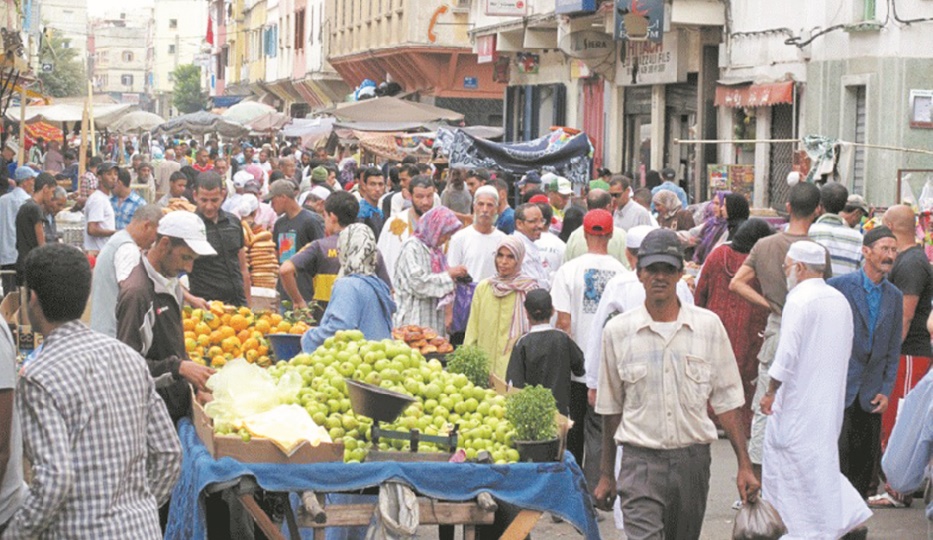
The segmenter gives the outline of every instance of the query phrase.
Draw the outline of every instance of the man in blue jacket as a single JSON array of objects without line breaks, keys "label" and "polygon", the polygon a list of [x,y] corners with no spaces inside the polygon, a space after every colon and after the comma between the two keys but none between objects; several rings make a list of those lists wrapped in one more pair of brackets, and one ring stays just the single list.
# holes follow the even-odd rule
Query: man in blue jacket
[{"label": "man in blue jacket", "polygon": [[888,397],[893,389],[900,356],[902,324],[903,294],[884,277],[891,271],[897,252],[896,238],[888,227],[879,226],[865,234],[862,249],[864,264],[859,271],[830,279],[828,283],[846,296],[854,315],[854,338],[847,379],[844,417],[839,443],[840,470],[864,498],[868,498],[874,465],[880,457],[881,445],[881,418],[888,405]]}]

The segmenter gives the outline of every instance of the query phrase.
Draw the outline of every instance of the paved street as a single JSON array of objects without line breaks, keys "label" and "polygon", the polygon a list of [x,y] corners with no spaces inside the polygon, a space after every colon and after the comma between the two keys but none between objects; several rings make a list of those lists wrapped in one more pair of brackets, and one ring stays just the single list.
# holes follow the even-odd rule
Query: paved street
[{"label": "paved street", "polygon": [[[736,511],[730,509],[737,496],[735,485],[736,462],[728,440],[720,440],[713,444],[711,486],[707,504],[706,516],[701,539],[720,540],[731,538]],[[869,538],[881,540],[923,540],[927,538],[927,526],[922,506],[915,502],[910,509],[886,510],[876,511],[869,524],[870,531]],[[550,519],[542,519],[534,531],[533,535],[542,539],[561,538],[573,538],[581,536],[567,524],[553,524]],[[607,518],[599,524],[603,539],[616,539],[625,540],[625,535],[616,533],[610,514],[605,514]]]},{"label": "paved street", "polygon": [[[735,479],[736,466],[734,456],[728,441],[720,440],[713,444],[711,486],[707,506],[706,517],[701,538],[705,540],[722,540],[731,538],[732,529],[736,512],[730,508],[736,498]],[[908,509],[882,510],[876,511],[869,523],[869,538],[875,540],[927,540],[927,525],[922,506],[916,502]],[[580,534],[567,523],[554,524],[549,517],[543,517],[531,534],[534,538],[546,540],[580,538]],[[625,535],[615,530],[611,516],[605,513],[606,519],[599,524],[603,540],[615,539],[626,540]],[[436,531],[425,527],[419,533],[418,538],[432,538],[436,536]],[[461,538],[458,531],[457,538]]]}]

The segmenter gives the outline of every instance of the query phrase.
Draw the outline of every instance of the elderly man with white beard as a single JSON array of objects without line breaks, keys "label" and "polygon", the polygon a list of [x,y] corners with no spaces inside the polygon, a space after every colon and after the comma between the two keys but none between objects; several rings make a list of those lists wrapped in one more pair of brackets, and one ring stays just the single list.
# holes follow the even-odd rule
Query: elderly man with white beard
[{"label": "elderly man with white beard", "polygon": [[839,470],[838,440],[843,421],[847,373],[854,331],[852,311],[844,295],[823,281],[826,256],[824,247],[810,241],[800,241],[791,245],[786,257],[784,267],[789,293],[784,307],[781,333],[775,359],[769,370],[771,382],[760,404],[763,413],[770,416],[765,433],[762,468],[762,498],[773,505],[784,521],[789,533],[783,538],[815,538],[836,539],[853,532],[850,538],[863,538],[867,530],[859,528],[872,514],[857,491]]}]

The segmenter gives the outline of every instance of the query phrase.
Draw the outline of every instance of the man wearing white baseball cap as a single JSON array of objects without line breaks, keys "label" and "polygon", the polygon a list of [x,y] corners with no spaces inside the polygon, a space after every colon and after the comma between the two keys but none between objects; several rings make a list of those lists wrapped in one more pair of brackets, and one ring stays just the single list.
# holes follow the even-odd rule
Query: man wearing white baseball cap
[{"label": "man wearing white baseball cap", "polygon": [[182,321],[183,291],[178,279],[180,274],[191,272],[194,261],[200,256],[217,255],[207,239],[205,223],[195,213],[177,211],[168,214],[161,219],[158,226],[156,242],[139,264],[121,284],[116,310],[117,320],[117,339],[128,345],[145,357],[158,392],[165,402],[170,415],[175,422],[188,414],[190,407],[190,385],[200,392],[207,392],[206,381],[213,373],[212,369],[194,362],[187,356]]}]

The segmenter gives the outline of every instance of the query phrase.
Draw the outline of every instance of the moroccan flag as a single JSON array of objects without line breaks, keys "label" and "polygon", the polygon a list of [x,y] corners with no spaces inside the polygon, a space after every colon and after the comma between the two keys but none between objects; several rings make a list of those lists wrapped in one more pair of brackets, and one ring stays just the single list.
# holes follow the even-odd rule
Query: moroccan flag
[{"label": "moroccan flag", "polygon": [[212,20],[209,15],[208,19],[206,35],[206,42],[211,45],[215,44],[214,43],[214,36],[212,26]]}]

